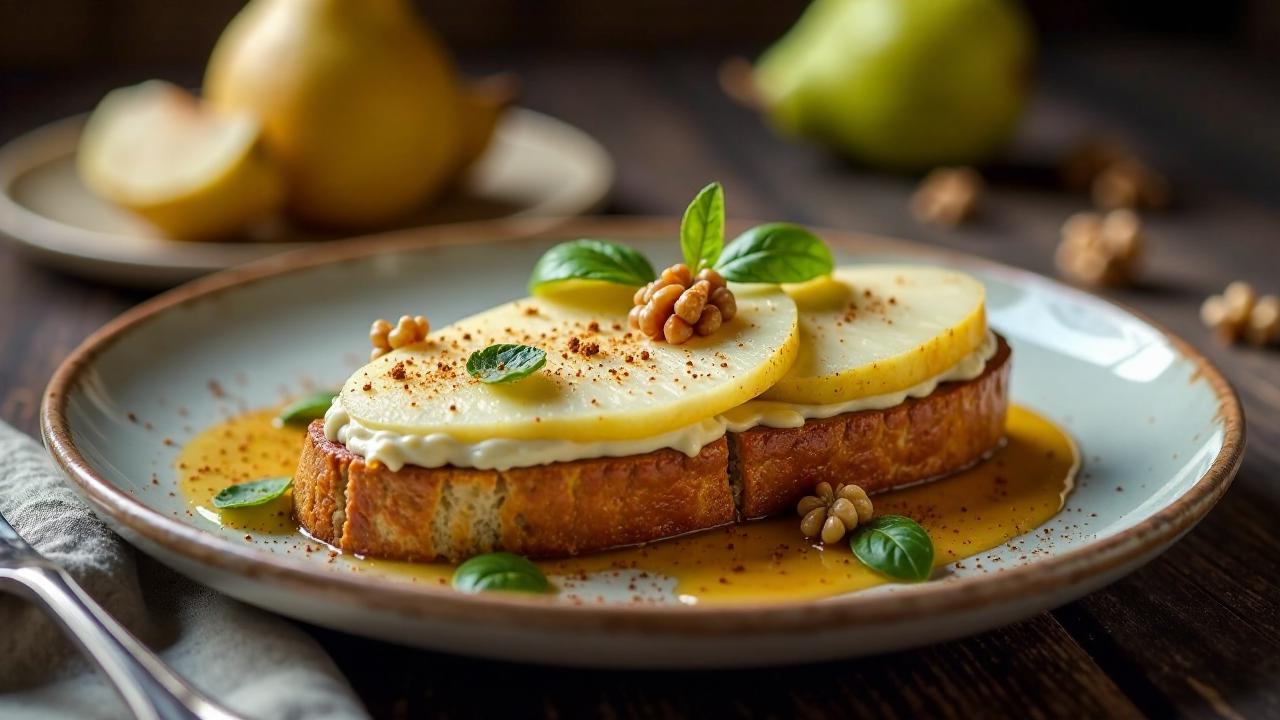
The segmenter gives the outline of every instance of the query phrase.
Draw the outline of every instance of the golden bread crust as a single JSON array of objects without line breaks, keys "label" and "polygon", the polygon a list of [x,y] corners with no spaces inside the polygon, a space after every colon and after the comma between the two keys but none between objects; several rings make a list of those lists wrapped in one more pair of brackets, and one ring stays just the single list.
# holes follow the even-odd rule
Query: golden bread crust
[{"label": "golden bread crust", "polygon": [[[307,532],[348,552],[403,560],[460,559],[499,548],[535,557],[563,556],[646,542],[730,523],[736,518],[728,478],[728,445],[724,437],[706,446],[694,458],[669,448],[632,457],[591,459],[504,471],[406,466],[395,472],[377,463],[373,467],[324,435],[322,423],[316,421],[309,427],[294,485],[295,515]],[[332,517],[338,508],[346,511],[336,524]]]},{"label": "golden bread crust", "polygon": [[889,409],[854,412],[807,422],[801,428],[785,429],[759,427],[730,435],[741,516],[747,520],[791,511],[800,498],[809,493],[817,482],[853,483],[872,493],[935,479],[971,465],[996,448],[1004,434],[1007,406],[1010,347],[998,335],[998,348],[980,376],[970,381],[945,383],[925,398],[911,398]]}]

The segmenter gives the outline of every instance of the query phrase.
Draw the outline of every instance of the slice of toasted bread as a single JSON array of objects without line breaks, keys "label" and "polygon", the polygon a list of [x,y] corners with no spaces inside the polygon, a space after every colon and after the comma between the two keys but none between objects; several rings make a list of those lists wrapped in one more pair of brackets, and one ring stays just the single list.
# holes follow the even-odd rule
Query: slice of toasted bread
[{"label": "slice of toasted bread", "polygon": [[848,413],[792,429],[756,428],[716,440],[692,458],[669,448],[638,456],[583,460],[501,471],[407,466],[395,472],[380,464],[371,465],[325,437],[321,421],[312,424],[306,437],[293,489],[296,518],[311,535],[351,553],[403,560],[461,559],[498,548],[535,557],[564,556],[647,542],[751,518],[791,511],[796,501],[819,481],[853,482],[873,493],[933,479],[969,466],[994,449],[1002,438],[1006,412],[1010,349],[1001,338],[998,349],[977,379],[944,384],[927,396],[886,409]]},{"label": "slice of toasted bread", "polygon": [[966,382],[944,383],[925,398],[911,398],[889,409],[854,412],[806,422],[802,427],[791,429],[758,427],[729,435],[739,513],[746,520],[787,512],[819,482],[858,484],[870,494],[941,477],[973,464],[995,448],[1003,437],[1006,414],[1010,350],[1003,338],[998,338],[998,347],[979,377]]},{"label": "slice of toasted bread", "polygon": [[670,448],[631,457],[590,459],[502,471],[406,466],[394,472],[382,465],[371,466],[325,436],[320,420],[309,427],[293,489],[296,519],[315,537],[352,553],[396,559],[459,559],[498,548],[535,557],[564,556],[644,542],[730,523],[736,518],[728,477],[728,451],[725,437],[706,446],[693,458]]}]

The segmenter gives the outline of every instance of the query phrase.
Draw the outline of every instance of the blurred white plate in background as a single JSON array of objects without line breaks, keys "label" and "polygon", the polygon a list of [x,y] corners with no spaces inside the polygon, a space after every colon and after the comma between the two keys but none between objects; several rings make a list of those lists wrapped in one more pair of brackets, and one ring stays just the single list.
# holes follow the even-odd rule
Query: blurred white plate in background
[{"label": "blurred white plate in background", "polygon": [[[65,271],[113,283],[154,288],[170,286],[203,274],[339,237],[293,227],[282,221],[255,230],[254,236],[228,242],[182,242],[165,239],[141,220],[90,193],[80,182],[75,169],[75,151],[86,116],[74,116],[28,132],[0,148],[0,234],[9,237],[36,259]],[[603,146],[579,129],[544,114],[516,107],[500,122],[492,145],[459,188],[399,227],[408,227],[486,219],[567,217],[591,212],[603,205],[614,180],[614,166]]]}]

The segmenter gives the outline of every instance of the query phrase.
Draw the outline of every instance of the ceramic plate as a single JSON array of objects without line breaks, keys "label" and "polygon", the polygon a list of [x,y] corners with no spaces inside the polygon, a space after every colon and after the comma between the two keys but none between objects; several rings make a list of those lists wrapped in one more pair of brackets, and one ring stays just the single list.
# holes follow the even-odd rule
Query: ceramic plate
[{"label": "ceramic plate", "polygon": [[902,243],[833,232],[824,233],[841,262],[894,259],[947,264],[973,272],[987,284],[990,323],[1014,348],[1013,399],[1047,415],[1069,430],[1082,448],[1086,472],[1061,513],[1038,529],[924,584],[886,586],[827,599],[727,606],[631,603],[610,576],[589,578],[578,594],[604,600],[578,605],[559,597],[460,594],[359,567],[355,561],[302,551],[303,538],[257,544],[190,514],[175,493],[173,460],[184,438],[240,409],[268,406],[309,386],[336,386],[361,362],[369,319],[421,307],[439,324],[520,296],[534,260],[552,243],[581,235],[629,240],[656,261],[674,260],[676,222],[585,219],[549,232],[481,224],[417,231],[374,242],[336,244],[204,278],[151,300],[113,321],[76,350],[55,375],[46,398],[42,424],[46,443],[75,486],[117,530],[140,548],[192,577],[255,605],[335,629],[459,653],[550,663],[642,667],[736,666],[815,660],[879,652],[957,637],[1027,617],[1095,590],[1151,560],[1195,524],[1224,493],[1241,460],[1243,423],[1237,399],[1218,371],[1185,343],[1112,303],[1024,271]]},{"label": "ceramic plate", "polygon": [[[146,223],[90,193],[77,178],[74,155],[85,117],[79,116],[54,123],[21,136],[0,149],[0,231],[36,257],[62,269],[107,281],[154,288],[168,287],[194,277],[334,238],[275,221],[236,242],[174,242],[158,236]],[[499,124],[492,146],[458,190],[404,224],[414,226],[504,218],[552,218],[579,215],[600,208],[612,186],[614,170],[608,154],[594,139],[568,124],[534,111],[515,108]]]}]

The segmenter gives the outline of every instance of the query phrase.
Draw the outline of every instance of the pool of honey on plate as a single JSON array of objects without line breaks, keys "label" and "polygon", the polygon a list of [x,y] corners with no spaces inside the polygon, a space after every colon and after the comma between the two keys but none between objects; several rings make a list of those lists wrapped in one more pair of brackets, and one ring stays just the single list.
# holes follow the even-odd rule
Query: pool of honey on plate
[{"label": "pool of honey on plate", "polygon": [[[579,584],[572,579],[595,573],[624,573],[675,578],[675,592],[683,602],[745,602],[822,597],[868,588],[887,581],[861,565],[844,542],[821,548],[800,536],[798,516],[785,516],[706,531],[649,545],[538,563],[549,576],[561,576],[567,589]],[[920,522],[935,544],[935,566],[947,565],[1000,546],[1048,521],[1062,509],[1079,467],[1079,453],[1069,436],[1051,421],[1028,409],[1013,405],[1008,415],[1006,443],[978,465],[939,481],[873,496],[876,514],[903,514]],[[205,430],[184,447],[177,461],[180,485],[191,510],[213,522],[270,537],[298,533],[287,496],[259,508],[216,511],[209,500],[226,485],[270,476],[293,475],[305,430],[276,424],[274,409],[245,414]],[[414,582],[447,583],[453,567],[445,564],[420,564],[342,558],[354,570],[404,577]]]},{"label": "pool of honey on plate", "polygon": [[269,477],[292,476],[296,470],[305,431],[303,427],[282,425],[277,421],[278,407],[239,415],[202,431],[182,448],[175,462],[180,488],[191,512],[217,524],[262,534],[292,535],[299,530],[292,517],[292,508],[289,496],[252,508],[219,510],[212,507],[211,499],[226,486]]}]

